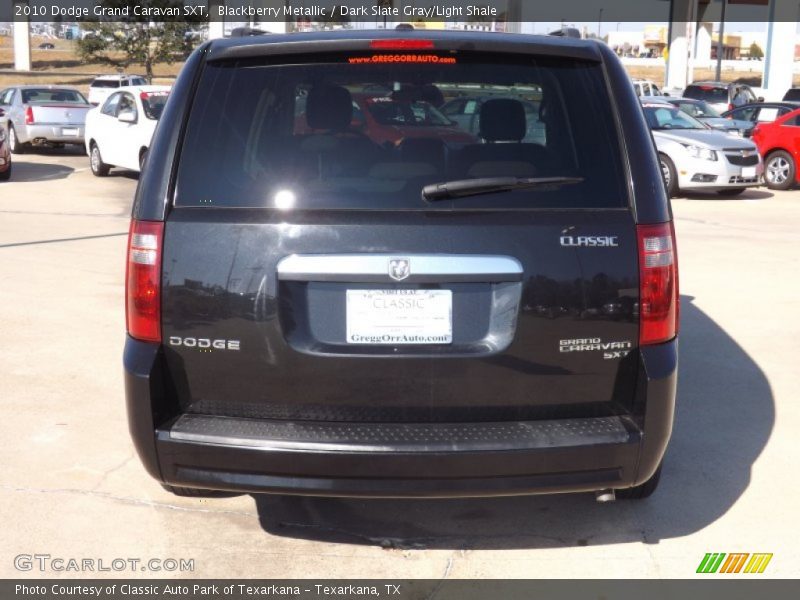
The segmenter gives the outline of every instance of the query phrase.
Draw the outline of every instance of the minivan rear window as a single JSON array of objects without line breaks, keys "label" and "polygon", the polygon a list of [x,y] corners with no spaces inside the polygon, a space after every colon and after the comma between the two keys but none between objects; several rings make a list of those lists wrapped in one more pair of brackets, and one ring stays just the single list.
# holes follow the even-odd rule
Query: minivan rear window
[{"label": "minivan rear window", "polygon": [[683,94],[684,97],[706,101],[712,103],[728,103],[728,90],[724,87],[702,86],[688,86],[685,90]]},{"label": "minivan rear window", "polygon": [[[569,58],[505,55],[490,60],[486,54],[465,52],[440,56],[433,53],[384,55],[339,54],[292,57],[292,64],[276,64],[274,57],[208,62],[201,75],[181,150],[174,202],[176,206],[300,209],[443,209],[616,208],[629,206],[614,112],[601,64]],[[501,191],[434,202],[425,201],[420,191],[429,184],[495,177],[530,178],[569,177],[569,184]]]}]

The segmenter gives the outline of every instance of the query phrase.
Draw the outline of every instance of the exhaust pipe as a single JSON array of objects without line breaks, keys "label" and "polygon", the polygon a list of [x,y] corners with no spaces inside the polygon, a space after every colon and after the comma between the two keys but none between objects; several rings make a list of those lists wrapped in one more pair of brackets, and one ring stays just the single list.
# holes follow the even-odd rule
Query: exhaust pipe
[{"label": "exhaust pipe", "polygon": [[614,502],[616,498],[614,489],[607,489],[605,490],[599,490],[595,492],[597,503],[603,503]]}]

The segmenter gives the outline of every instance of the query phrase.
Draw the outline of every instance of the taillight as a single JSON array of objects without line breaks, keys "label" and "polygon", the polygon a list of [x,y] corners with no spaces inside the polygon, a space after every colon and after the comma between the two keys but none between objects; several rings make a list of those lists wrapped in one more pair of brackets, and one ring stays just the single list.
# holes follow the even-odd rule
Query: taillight
[{"label": "taillight", "polygon": [[432,49],[434,48],[434,44],[432,40],[420,39],[379,39],[377,40],[371,40],[369,45],[371,49],[395,50],[409,50]]},{"label": "taillight", "polygon": [[656,344],[668,341],[678,334],[679,306],[679,299],[677,257],[673,223],[664,223],[655,225],[638,225],[637,230],[639,253],[640,291],[640,332],[639,339],[640,345]]},{"label": "taillight", "polygon": [[159,222],[132,220],[129,234],[126,282],[126,311],[127,331],[130,336],[139,340],[157,342],[161,342],[160,313],[160,284],[163,235],[163,222]]},{"label": "taillight", "polygon": [[33,110],[31,106],[28,106],[25,111],[25,122],[27,125],[34,124],[34,119]]}]

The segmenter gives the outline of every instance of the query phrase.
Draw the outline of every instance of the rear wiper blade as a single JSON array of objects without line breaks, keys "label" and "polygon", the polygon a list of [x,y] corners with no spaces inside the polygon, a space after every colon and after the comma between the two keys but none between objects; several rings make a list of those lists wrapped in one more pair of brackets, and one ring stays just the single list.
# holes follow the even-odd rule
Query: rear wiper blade
[{"label": "rear wiper blade", "polygon": [[460,180],[431,184],[423,187],[422,196],[425,200],[432,201],[523,189],[536,188],[548,188],[555,189],[563,185],[576,184],[584,181],[583,177],[538,177],[534,178],[504,177],[477,178]]}]

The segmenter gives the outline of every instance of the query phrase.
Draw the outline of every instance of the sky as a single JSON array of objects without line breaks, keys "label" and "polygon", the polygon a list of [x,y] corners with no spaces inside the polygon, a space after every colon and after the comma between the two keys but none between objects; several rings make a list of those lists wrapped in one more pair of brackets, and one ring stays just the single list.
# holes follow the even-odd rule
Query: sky
[{"label": "sky", "polygon": [[[639,22],[604,22],[600,22],[600,36],[602,37],[610,31],[619,31],[638,32],[643,31],[646,26],[651,25],[667,25],[667,21]],[[732,22],[726,20],[725,27],[725,31],[729,33],[744,32],[766,32],[767,28],[767,23],[762,21],[742,22]],[[597,33],[598,21],[592,22],[568,22],[567,25],[576,27],[581,30],[585,25],[591,33]],[[537,25],[536,33],[550,31],[559,27],[561,23],[542,23]],[[714,31],[718,31],[719,21],[714,21]]]}]

